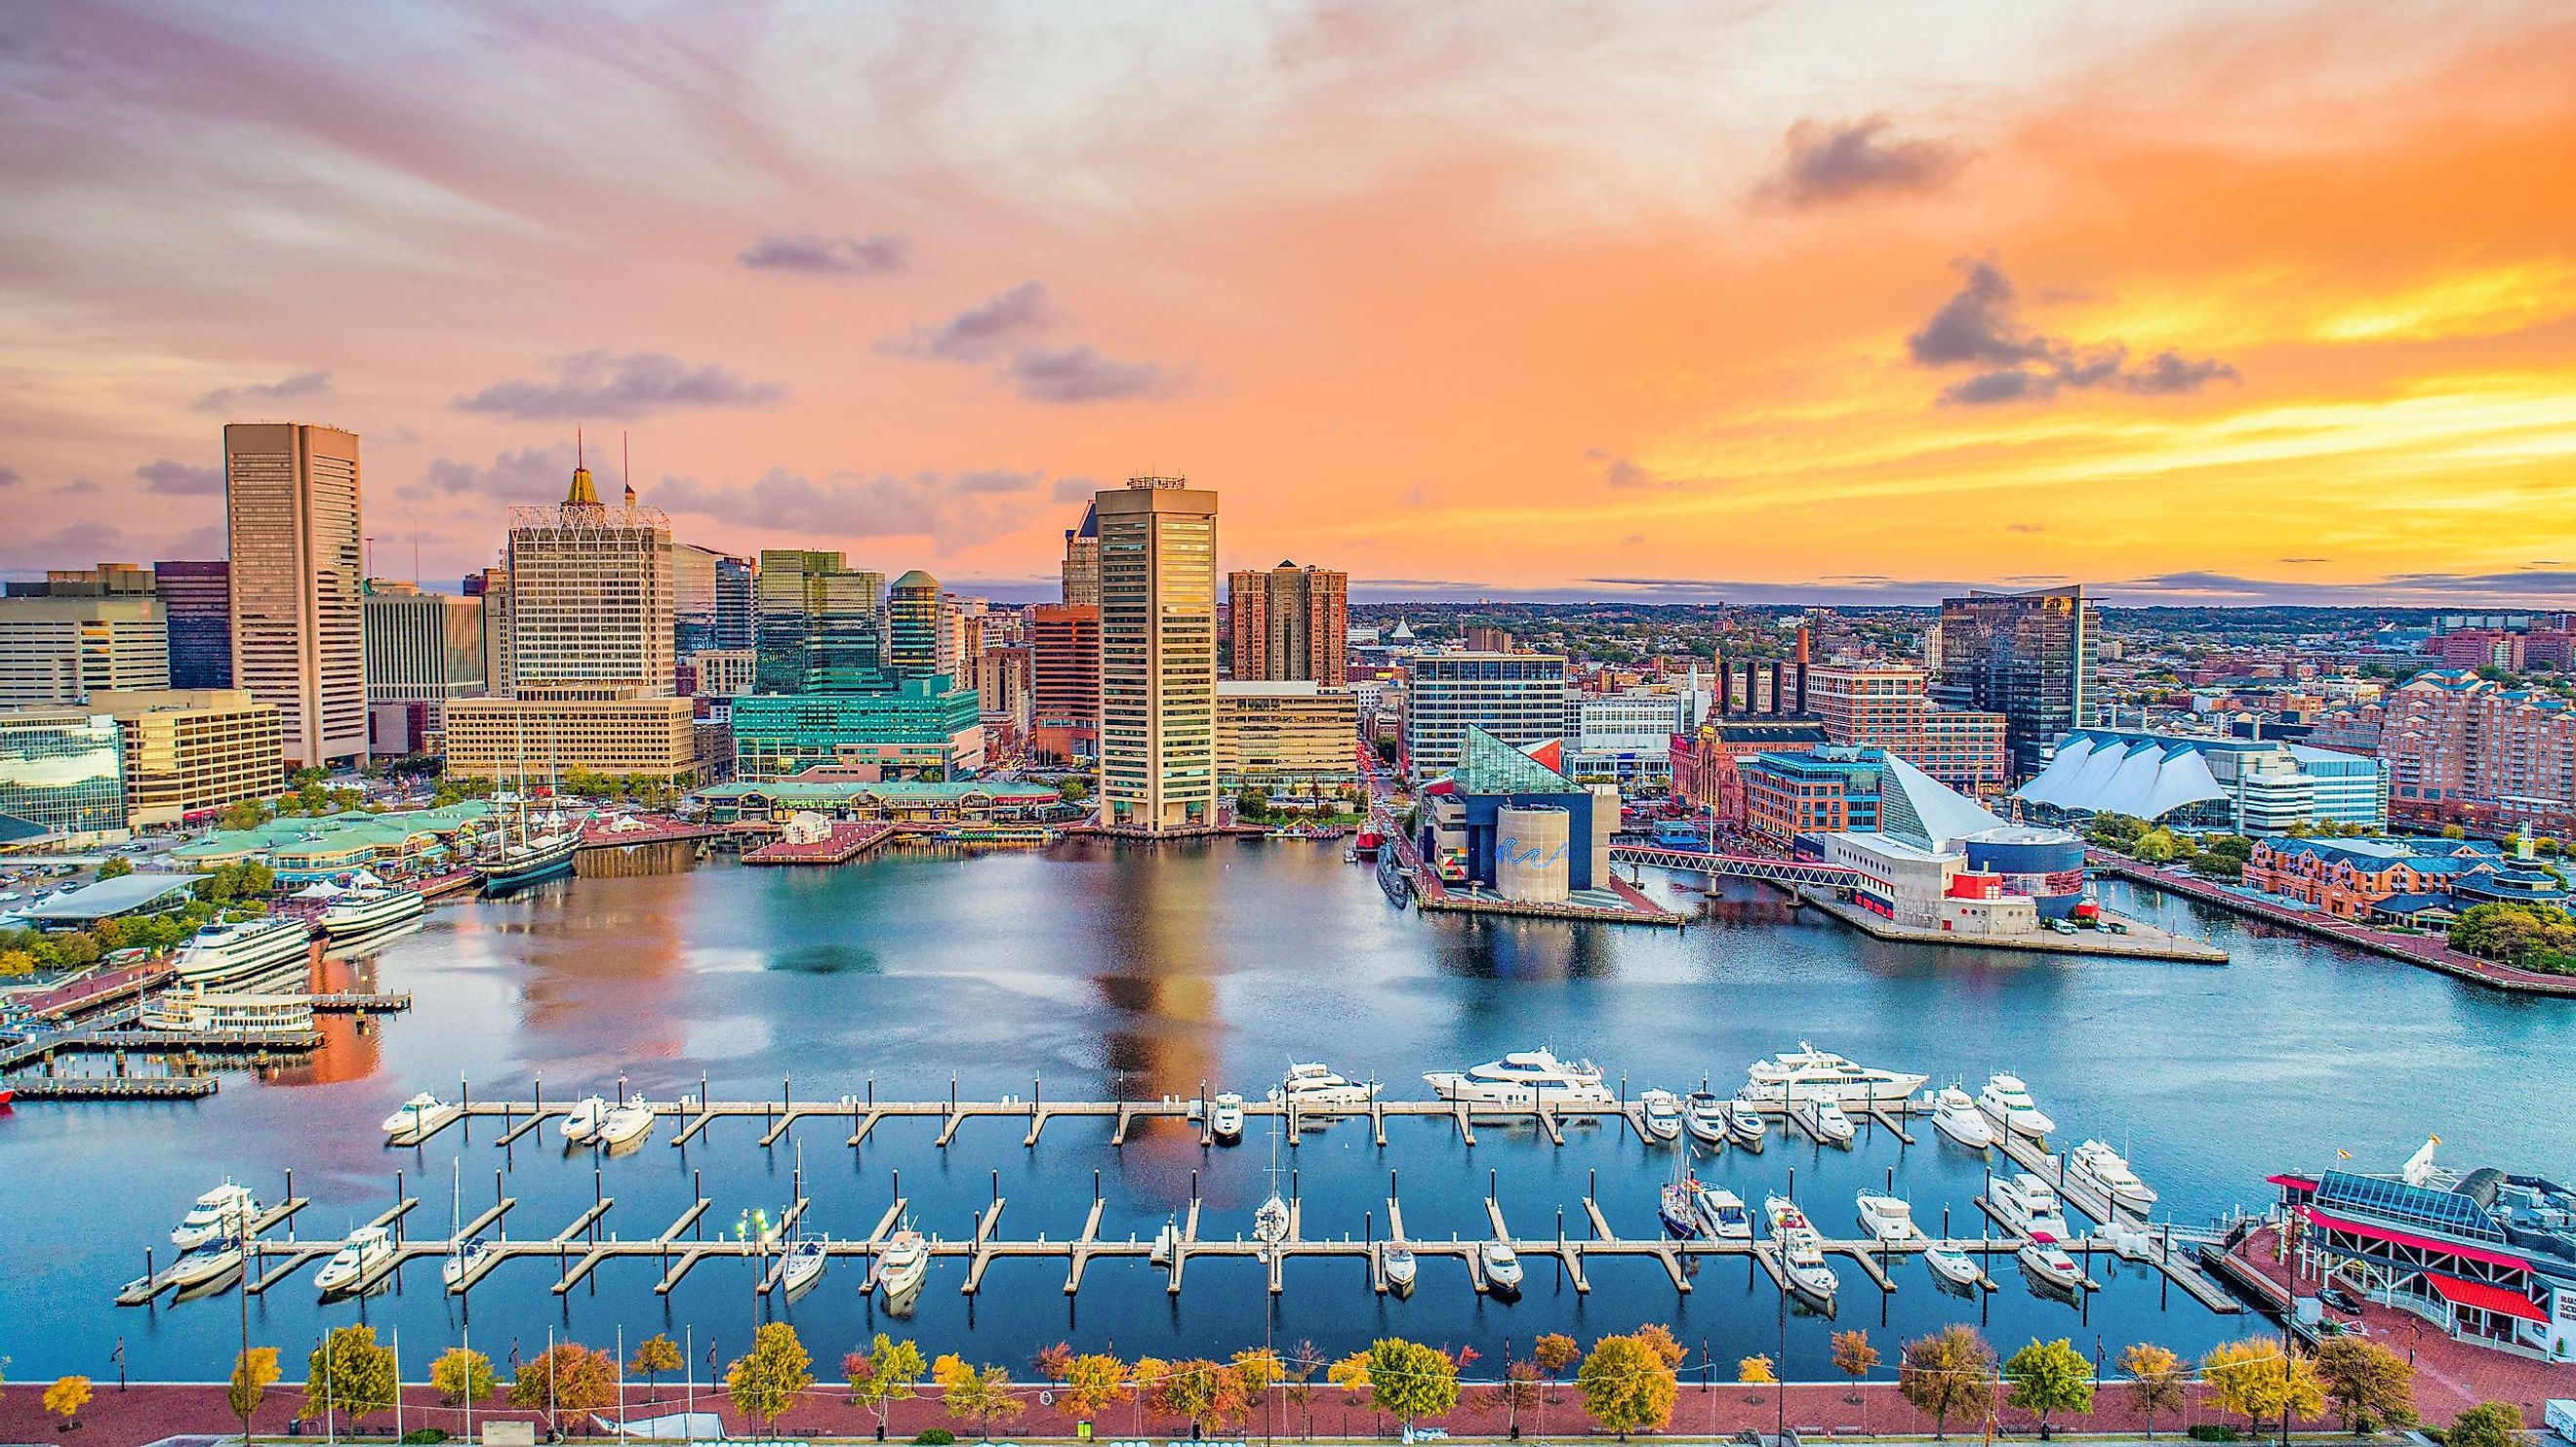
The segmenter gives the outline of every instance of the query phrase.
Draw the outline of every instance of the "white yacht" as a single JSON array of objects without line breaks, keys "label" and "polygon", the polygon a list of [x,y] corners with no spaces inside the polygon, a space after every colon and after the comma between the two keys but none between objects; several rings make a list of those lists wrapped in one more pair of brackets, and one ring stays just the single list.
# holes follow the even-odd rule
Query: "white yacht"
[{"label": "white yacht", "polygon": [[441,1267],[441,1283],[451,1292],[459,1289],[468,1276],[493,1250],[492,1241],[481,1236],[453,1244]]},{"label": "white yacht", "polygon": [[1175,1221],[1168,1217],[1166,1221],[1158,1231],[1149,1249],[1149,1263],[1168,1268],[1180,1239],[1180,1231]]},{"label": "white yacht", "polygon": [[417,1138],[428,1125],[443,1118],[452,1108],[433,1093],[421,1092],[413,1096],[380,1124],[388,1137]]},{"label": "white yacht", "polygon": [[611,1109],[606,1098],[594,1094],[577,1101],[559,1125],[560,1136],[568,1143],[578,1145],[591,1143],[599,1134]]},{"label": "white yacht", "polygon": [[1375,1081],[1355,1082],[1335,1073],[1324,1064],[1311,1062],[1291,1062],[1283,1087],[1272,1087],[1268,1098],[1274,1103],[1293,1106],[1301,1114],[1365,1110],[1381,1089]]},{"label": "white yacht", "polygon": [[1840,1282],[1824,1258],[1821,1240],[1798,1207],[1784,1196],[1766,1196],[1765,1208],[1773,1241],[1778,1245],[1784,1274],[1793,1289],[1815,1301],[1830,1307]]},{"label": "white yacht", "polygon": [[1862,1226],[1874,1240],[1887,1245],[1901,1245],[1923,1238],[1923,1233],[1913,1220],[1910,1203],[1892,1195],[1864,1190],[1857,1195],[1858,1216]]},{"label": "white yacht", "polygon": [[1611,1108],[1617,1105],[1616,1094],[1602,1084],[1602,1071],[1587,1061],[1568,1062],[1544,1048],[1514,1053],[1463,1072],[1434,1072],[1423,1077],[1440,1099],[1470,1104],[1526,1109],[1534,1106]]},{"label": "white yacht", "polygon": [[182,1290],[208,1283],[239,1269],[243,1263],[243,1250],[238,1238],[226,1236],[187,1251],[170,1267],[169,1283]]},{"label": "white yacht", "polygon": [[782,1260],[780,1271],[780,1285],[785,1299],[792,1302],[809,1290],[820,1278],[827,1260],[826,1244],[820,1239],[800,1238],[790,1244]]},{"label": "white yacht", "polygon": [[906,1313],[924,1281],[929,1260],[928,1243],[919,1232],[907,1226],[890,1238],[877,1261],[875,1274],[888,1310],[899,1315]]},{"label": "white yacht", "polygon": [[1517,1292],[1523,1281],[1523,1266],[1509,1242],[1498,1240],[1487,1240],[1479,1244],[1479,1254],[1489,1289],[1507,1294]]},{"label": "white yacht", "polygon": [[2069,1156],[2068,1167],[2073,1175],[2100,1191],[2116,1206],[2140,1214],[2151,1212],[2158,1201],[2157,1195],[2134,1171],[2122,1155],[2106,1143],[2098,1140],[2087,1140],[2078,1146]]},{"label": "white yacht", "polygon": [[1649,1089],[1639,1096],[1640,1124],[1644,1134],[1655,1141],[1670,1142],[1679,1138],[1685,1125],[1681,1099],[1668,1090]]},{"label": "white yacht", "polygon": [[1962,1145],[1982,1152],[1996,1144],[1996,1134],[1992,1123],[1977,1103],[1962,1087],[1954,1084],[1939,1091],[1934,1102],[1934,1122],[1937,1129]]},{"label": "white yacht", "polygon": [[332,939],[347,938],[420,917],[426,909],[425,897],[416,891],[390,888],[355,889],[334,899],[322,909],[317,919],[325,936]]},{"label": "white yacht", "polygon": [[1854,1124],[1840,1104],[1830,1098],[1820,1097],[1812,1100],[1805,1106],[1808,1123],[1821,1143],[1847,1148],[1851,1146],[1856,1133]]},{"label": "white yacht", "polygon": [[172,1243],[184,1252],[228,1238],[246,1234],[249,1223],[261,1214],[261,1206],[249,1189],[228,1180],[198,1197],[171,1236]]},{"label": "white yacht", "polygon": [[2026,1085],[2019,1077],[2004,1073],[1994,1074],[1978,1098],[1986,1111],[2003,1122],[2011,1131],[2035,1138],[2043,1138],[2055,1129],[2053,1120],[2038,1108]]},{"label": "white yacht", "polygon": [[1253,1226],[1253,1237],[1265,1245],[1274,1245],[1287,1240],[1291,1222],[1291,1213],[1287,1202],[1274,1191],[1255,1211]]},{"label": "white yacht", "polygon": [[604,1146],[621,1147],[636,1143],[650,1135],[655,1127],[657,1119],[653,1105],[643,1095],[636,1095],[611,1108],[602,1118],[597,1131],[597,1138]]},{"label": "white yacht", "polygon": [[1751,1217],[1742,1198],[1727,1188],[1698,1184],[1693,1203],[1708,1238],[1720,1241],[1750,1241],[1752,1233]]},{"label": "white yacht", "polygon": [[1215,1142],[1222,1144],[1233,1144],[1239,1141],[1243,1132],[1245,1118],[1243,1097],[1239,1093],[1225,1092],[1214,1097],[1210,1118],[1210,1135]]},{"label": "white yacht", "polygon": [[301,919],[267,917],[240,921],[212,923],[202,928],[178,951],[173,964],[178,982],[202,987],[219,985],[262,968],[301,957],[309,951],[310,929]]},{"label": "white yacht", "polygon": [[1835,1053],[1816,1050],[1803,1040],[1797,1050],[1780,1052],[1776,1057],[1755,1062],[1748,1070],[1749,1087],[1753,1095],[1790,1101],[1820,1097],[1857,1105],[1872,1102],[1900,1103],[1909,1100],[1928,1076],[1863,1066]]},{"label": "white yacht", "polygon": [[1693,1140],[1712,1146],[1722,1146],[1728,1137],[1726,1103],[1712,1091],[1693,1091],[1683,1102],[1684,1124]]},{"label": "white yacht", "polygon": [[138,1023],[146,1029],[217,1032],[236,1035],[309,1036],[315,1027],[310,997],[302,994],[238,993],[211,993],[198,985],[182,984],[165,991],[142,1010]]},{"label": "white yacht", "polygon": [[1767,1122],[1758,1107],[1738,1096],[1727,1103],[1727,1136],[1736,1144],[1746,1150],[1758,1153],[1764,1149],[1768,1131]]},{"label": "white yacht", "polygon": [[349,1237],[343,1247],[326,1262],[315,1278],[315,1284],[326,1296],[353,1290],[368,1275],[392,1257],[396,1248],[390,1232],[383,1226],[360,1227]]},{"label": "white yacht", "polygon": [[1382,1254],[1383,1271],[1389,1289],[1399,1295],[1408,1294],[1417,1279],[1419,1265],[1411,1247],[1400,1240],[1390,1240]]},{"label": "white yacht", "polygon": [[1990,1202],[2008,1225],[2036,1241],[2053,1242],[2067,1240],[2071,1235],[2055,1190],[2042,1177],[2022,1171],[2010,1177],[1998,1177],[1991,1186]]},{"label": "white yacht", "polygon": [[2083,1284],[2083,1274],[2076,1260],[2059,1246],[2050,1241],[2035,1238],[2018,1249],[2017,1258],[2029,1274],[2045,1285],[2071,1292]]},{"label": "white yacht", "polygon": [[1975,1285],[1982,1277],[1982,1268],[1966,1254],[1943,1247],[1927,1247],[1922,1253],[1927,1266],[1941,1280],[1954,1286],[1967,1287]]}]

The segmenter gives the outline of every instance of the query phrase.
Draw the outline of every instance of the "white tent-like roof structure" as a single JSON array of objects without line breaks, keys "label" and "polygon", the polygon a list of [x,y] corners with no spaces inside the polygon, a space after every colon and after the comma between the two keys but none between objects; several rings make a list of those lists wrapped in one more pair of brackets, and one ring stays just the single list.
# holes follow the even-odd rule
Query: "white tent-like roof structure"
[{"label": "white tent-like roof structure", "polygon": [[2015,793],[2022,800],[2080,813],[2117,813],[2149,821],[2196,803],[2226,798],[2226,790],[2220,785],[2199,749],[2155,740],[2122,740],[2076,735],[2061,745],[2049,766]]},{"label": "white tent-like roof structure", "polygon": [[1881,786],[1880,832],[1932,851],[1947,851],[1960,840],[2006,826],[2006,821],[1892,753],[1886,757]]}]

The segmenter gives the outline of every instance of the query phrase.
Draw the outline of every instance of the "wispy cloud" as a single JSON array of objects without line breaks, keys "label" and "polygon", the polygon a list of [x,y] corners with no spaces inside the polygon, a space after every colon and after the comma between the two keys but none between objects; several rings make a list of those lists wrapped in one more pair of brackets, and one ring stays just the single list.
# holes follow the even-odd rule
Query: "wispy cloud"
[{"label": "wispy cloud", "polygon": [[875,350],[888,355],[971,363],[989,361],[1024,343],[1037,339],[1062,322],[1063,315],[1042,283],[1031,279],[938,323],[917,325],[904,335],[881,338]]},{"label": "wispy cloud", "polygon": [[742,527],[798,536],[879,537],[927,536],[942,547],[992,536],[1030,521],[1042,475],[998,469],[902,474],[837,471],[819,477],[775,467],[749,484],[727,487],[687,477],[666,477],[652,489],[650,499],[667,511],[695,514]]},{"label": "wispy cloud", "polygon": [[1854,120],[1830,122],[1803,118],[1790,125],[1784,139],[1784,156],[1779,170],[1761,184],[1756,194],[1763,199],[1795,207],[1842,201],[1872,193],[1921,193],[1943,187],[1967,161],[1966,150],[1949,142],[1890,136],[1893,120],[1883,113]]},{"label": "wispy cloud", "polygon": [[561,443],[497,453],[489,464],[480,465],[443,457],[433,460],[420,478],[395,488],[395,495],[410,501],[470,497],[505,503],[540,503],[563,494],[576,463],[576,448]]},{"label": "wispy cloud", "polygon": [[599,349],[564,358],[552,380],[505,379],[453,401],[460,410],[494,413],[528,420],[591,417],[631,417],[678,409],[760,406],[777,402],[788,394],[784,384],[750,379],[721,364],[692,364],[659,352],[616,353]]},{"label": "wispy cloud", "polygon": [[1126,361],[1110,358],[1085,345],[1059,350],[1032,349],[1017,353],[1003,372],[1023,397],[1035,401],[1064,404],[1169,396],[1185,389],[1185,375],[1153,361]]},{"label": "wispy cloud", "polygon": [[134,473],[144,484],[148,492],[164,494],[201,496],[223,493],[225,480],[222,468],[214,466],[194,466],[165,458],[138,467]]},{"label": "wispy cloud", "polygon": [[827,236],[811,233],[769,233],[737,253],[737,261],[746,268],[823,275],[867,275],[903,270],[910,262],[910,246],[904,238],[890,234],[865,237]]},{"label": "wispy cloud", "polygon": [[228,412],[247,402],[283,400],[312,396],[328,390],[333,376],[328,370],[312,369],[291,374],[273,382],[246,384],[212,390],[202,395],[195,404],[196,411],[212,413]]},{"label": "wispy cloud", "polygon": [[1943,390],[1942,402],[1970,405],[2053,398],[2062,390],[2103,388],[2141,395],[2166,395],[2196,391],[2214,380],[2242,380],[2233,365],[2212,359],[2187,359],[2174,349],[2160,352],[2131,367],[2125,343],[2080,344],[2038,333],[2018,320],[2018,291],[1991,259],[1961,259],[1953,264],[1963,275],[1963,284],[1906,343],[1913,363],[1932,370],[1964,365],[1986,369]]}]

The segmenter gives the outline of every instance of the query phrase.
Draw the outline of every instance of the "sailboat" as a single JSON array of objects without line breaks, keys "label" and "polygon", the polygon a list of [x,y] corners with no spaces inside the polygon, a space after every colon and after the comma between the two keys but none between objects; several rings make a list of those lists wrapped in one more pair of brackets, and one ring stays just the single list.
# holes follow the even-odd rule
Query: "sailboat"
[{"label": "sailboat", "polygon": [[[487,894],[503,893],[571,872],[580,843],[578,829],[561,829],[559,820],[551,820],[544,833],[532,832],[523,775],[520,788],[505,796],[511,811],[503,818],[498,852],[490,859],[474,866]],[[519,755],[524,758],[524,740]]]},{"label": "sailboat", "polygon": [[1269,1171],[1271,1186],[1270,1196],[1256,1209],[1252,1235],[1265,1245],[1277,1245],[1288,1238],[1292,1222],[1292,1214],[1288,1204],[1278,1191],[1278,1128],[1274,1117],[1271,1137],[1272,1161]]}]

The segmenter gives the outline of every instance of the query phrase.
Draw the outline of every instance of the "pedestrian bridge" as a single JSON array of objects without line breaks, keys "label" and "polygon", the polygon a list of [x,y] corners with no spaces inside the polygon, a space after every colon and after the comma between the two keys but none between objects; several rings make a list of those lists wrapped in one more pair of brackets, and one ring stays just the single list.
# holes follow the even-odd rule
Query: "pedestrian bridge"
[{"label": "pedestrian bridge", "polygon": [[1858,873],[1848,867],[1754,856],[1739,856],[1653,846],[1612,844],[1610,853],[1613,862],[1765,881],[1778,884],[1829,889],[1849,888],[1859,882]]}]

